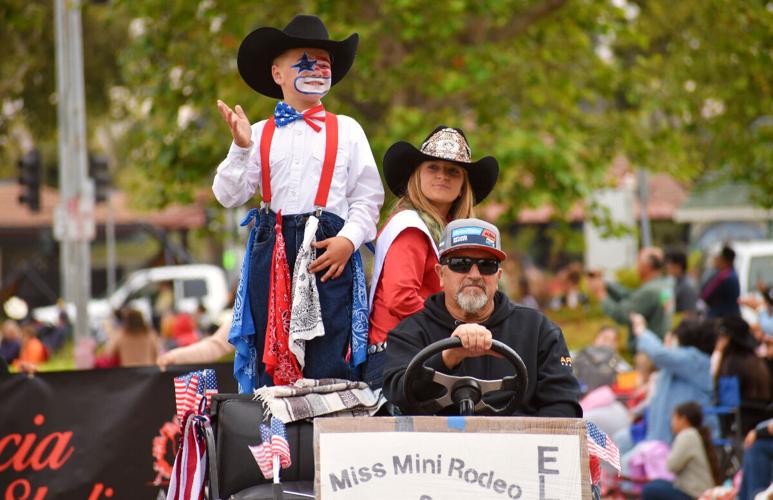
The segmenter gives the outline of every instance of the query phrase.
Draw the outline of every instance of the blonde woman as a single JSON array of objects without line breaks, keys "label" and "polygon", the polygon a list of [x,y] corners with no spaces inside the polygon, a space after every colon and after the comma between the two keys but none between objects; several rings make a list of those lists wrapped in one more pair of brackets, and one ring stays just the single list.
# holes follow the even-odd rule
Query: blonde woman
[{"label": "blonde woman", "polygon": [[447,223],[452,220],[473,217],[473,206],[483,200],[492,190],[497,180],[499,168],[496,159],[489,156],[473,162],[465,135],[460,129],[438,126],[427,138],[419,149],[404,141],[392,145],[385,154],[383,163],[384,177],[390,189],[398,198],[388,220],[377,238],[370,302],[371,307],[368,345],[368,356],[363,379],[374,387],[380,387],[383,379],[382,373],[388,334],[401,320],[422,309],[426,298],[442,290],[435,269],[438,259],[437,243]]}]

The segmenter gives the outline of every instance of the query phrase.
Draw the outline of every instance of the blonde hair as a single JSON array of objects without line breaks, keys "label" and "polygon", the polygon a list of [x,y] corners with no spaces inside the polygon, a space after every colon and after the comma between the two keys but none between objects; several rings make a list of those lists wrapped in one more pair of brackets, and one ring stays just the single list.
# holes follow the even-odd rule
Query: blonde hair
[{"label": "blonde hair", "polygon": [[392,212],[412,208],[427,215],[443,230],[449,220],[474,217],[474,194],[465,168],[461,168],[464,178],[460,191],[460,195],[453,203],[446,218],[442,215],[422,191],[419,171],[424,163],[420,163],[412,173],[407,183],[405,193],[396,202]]}]

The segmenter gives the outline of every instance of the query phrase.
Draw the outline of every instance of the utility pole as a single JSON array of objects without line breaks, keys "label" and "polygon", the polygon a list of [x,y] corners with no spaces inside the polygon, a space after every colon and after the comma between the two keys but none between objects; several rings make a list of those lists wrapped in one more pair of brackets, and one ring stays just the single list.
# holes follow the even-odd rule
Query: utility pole
[{"label": "utility pole", "polygon": [[91,341],[89,329],[87,306],[91,293],[90,243],[95,233],[93,212],[94,202],[94,186],[87,174],[87,161],[81,7],[80,0],[55,0],[56,61],[57,77],[57,97],[59,140],[59,183],[60,203],[56,210],[54,221],[54,232],[56,239],[60,241],[60,267],[63,297],[67,303],[74,303],[76,314],[75,320],[76,364],[79,368],[90,368],[90,356],[78,356]]},{"label": "utility pole", "polygon": [[648,172],[644,169],[639,169],[637,173],[637,182],[639,202],[640,212],[640,236],[641,248],[652,247],[652,235],[648,210],[649,192],[649,185]]}]

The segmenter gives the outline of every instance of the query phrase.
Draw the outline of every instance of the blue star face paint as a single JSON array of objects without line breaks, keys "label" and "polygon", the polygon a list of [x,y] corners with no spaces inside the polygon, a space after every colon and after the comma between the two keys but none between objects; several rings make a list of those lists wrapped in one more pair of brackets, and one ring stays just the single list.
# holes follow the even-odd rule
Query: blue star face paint
[{"label": "blue star face paint", "polygon": [[297,71],[297,76],[294,80],[294,86],[295,90],[303,94],[309,94],[323,96],[329,92],[331,85],[331,64],[328,56],[323,52],[312,57],[305,52],[292,67]]}]

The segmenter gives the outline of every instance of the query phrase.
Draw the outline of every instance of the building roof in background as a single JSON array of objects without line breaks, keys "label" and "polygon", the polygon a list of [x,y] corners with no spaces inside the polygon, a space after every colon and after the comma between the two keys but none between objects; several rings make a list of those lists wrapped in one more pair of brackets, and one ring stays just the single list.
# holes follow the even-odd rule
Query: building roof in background
[{"label": "building roof in background", "polygon": [[748,184],[726,182],[721,184],[699,185],[694,188],[685,202],[676,213],[675,218],[678,222],[708,222],[731,221],[765,221],[773,219],[773,211],[755,207],[750,203],[751,193]]},{"label": "building roof in background", "polygon": [[[673,220],[677,210],[685,201],[688,197],[687,190],[672,177],[665,173],[657,173],[649,176],[649,198],[647,211],[651,220]],[[560,218],[553,207],[549,205],[533,208],[524,208],[519,213],[518,222],[522,224],[539,224],[546,223],[555,218]],[[490,203],[482,209],[482,217],[488,220],[494,220],[508,208],[504,204]],[[565,218],[571,222],[580,222],[584,220],[585,213],[582,204],[578,203],[572,207]],[[640,208],[637,198],[634,209],[635,217],[639,217]]]},{"label": "building roof in background", "polygon": [[[169,230],[199,228],[203,226],[205,222],[204,205],[199,202],[189,205],[171,205],[163,209],[152,212],[144,212],[128,207],[128,197],[122,192],[115,192],[112,197],[115,225],[148,224]],[[45,186],[41,187],[40,200],[41,210],[37,213],[31,212],[27,206],[19,203],[18,199],[22,188],[14,181],[0,182],[0,229],[19,228],[43,228],[52,226],[54,209],[59,202],[58,190]],[[107,217],[107,208],[103,202],[95,206],[95,217],[97,225],[104,225]]]}]

